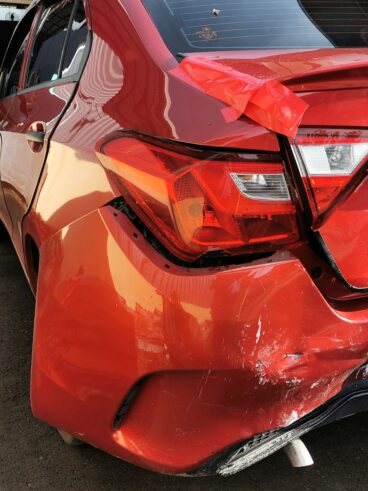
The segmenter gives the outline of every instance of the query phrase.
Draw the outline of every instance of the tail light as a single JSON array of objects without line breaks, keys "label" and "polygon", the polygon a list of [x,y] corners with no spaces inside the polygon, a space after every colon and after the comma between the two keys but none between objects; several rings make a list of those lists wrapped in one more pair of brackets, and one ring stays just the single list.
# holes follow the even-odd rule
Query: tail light
[{"label": "tail light", "polygon": [[204,254],[213,251],[225,251],[233,255],[258,252],[267,252],[295,243],[299,237],[295,206],[291,199],[283,162],[278,154],[247,154],[207,151],[198,148],[136,135],[125,135],[120,133],[102,144],[99,156],[103,164],[112,174],[121,195],[145,225],[167,249],[181,259],[190,262]]},{"label": "tail light", "polygon": [[365,167],[368,160],[368,130],[338,130],[302,129],[292,143],[293,151],[297,161],[311,206],[315,224],[321,220],[349,190],[353,188],[356,180],[360,181],[361,173],[366,171]]}]

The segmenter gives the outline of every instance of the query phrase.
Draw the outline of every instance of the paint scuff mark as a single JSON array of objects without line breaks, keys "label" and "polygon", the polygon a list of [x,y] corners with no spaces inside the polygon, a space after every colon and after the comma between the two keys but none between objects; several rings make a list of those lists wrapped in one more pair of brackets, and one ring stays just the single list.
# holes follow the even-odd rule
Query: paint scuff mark
[{"label": "paint scuff mark", "polygon": [[292,354],[287,353],[286,355],[285,353],[285,358],[290,358],[294,360],[296,360],[303,356],[303,354],[302,353],[298,353]]},{"label": "paint scuff mark", "polygon": [[303,379],[295,377],[293,379],[289,380],[286,381],[286,385],[291,388],[293,389],[299,386],[300,386],[303,381]]},{"label": "paint scuff mark", "polygon": [[267,382],[267,380],[265,376],[265,368],[263,362],[260,360],[259,360],[256,365],[256,372],[259,378],[259,384],[261,385],[265,385]]},{"label": "paint scuff mark", "polygon": [[291,414],[286,419],[284,423],[286,427],[292,424],[299,419],[299,415],[298,414],[294,409]]},{"label": "paint scuff mark", "polygon": [[257,345],[259,341],[262,333],[262,322],[261,315],[258,320],[258,330],[256,336],[256,343]]}]

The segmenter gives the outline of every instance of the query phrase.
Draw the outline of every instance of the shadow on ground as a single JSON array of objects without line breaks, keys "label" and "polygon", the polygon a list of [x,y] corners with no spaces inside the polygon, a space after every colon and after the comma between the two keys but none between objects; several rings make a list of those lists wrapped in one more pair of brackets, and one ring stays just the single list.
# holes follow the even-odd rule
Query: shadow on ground
[{"label": "shadow on ground", "polygon": [[5,491],[38,490],[65,490],[76,491],[169,489],[176,490],[277,490],[364,490],[368,488],[366,475],[368,452],[368,413],[357,416],[311,433],[305,439],[317,463],[313,468],[295,470],[290,467],[283,453],[279,453],[231,478],[221,479],[213,478],[187,479],[156,475],[120,461],[91,447],[69,448],[63,444],[53,429],[32,418],[29,402],[29,381],[32,338],[34,301],[23,275],[21,268],[8,240],[3,238],[0,242],[0,382],[0,489]]}]

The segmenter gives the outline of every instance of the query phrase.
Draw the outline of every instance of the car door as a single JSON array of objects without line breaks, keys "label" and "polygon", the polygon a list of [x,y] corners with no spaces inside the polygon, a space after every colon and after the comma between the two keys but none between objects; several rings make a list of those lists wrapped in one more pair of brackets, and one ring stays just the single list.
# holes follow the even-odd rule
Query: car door
[{"label": "car door", "polygon": [[[3,72],[2,97],[0,101],[0,135],[1,139],[0,172],[3,195],[11,222],[7,225],[19,256],[23,258],[22,235],[22,222],[31,204],[41,173],[47,153],[49,140],[73,95],[85,62],[90,42],[90,34],[88,28],[83,0],[64,0],[55,2],[40,3],[34,9],[32,27],[21,44],[17,32],[11,43],[20,45],[16,60],[12,62],[10,55],[4,61]],[[20,75],[15,74],[14,65],[20,66]],[[10,46],[10,52],[16,50]]]},{"label": "car door", "polygon": [[[7,50],[4,61],[1,68],[0,81],[1,93],[0,108],[0,122],[6,126],[6,119],[9,115],[9,108],[15,97],[9,97],[17,92],[20,81],[21,72],[32,25],[39,10],[38,8],[33,8],[28,12],[24,18],[18,25],[16,32],[12,38]],[[4,223],[10,234],[12,233],[12,223],[6,205],[2,185],[0,184],[0,220]],[[0,156],[2,147],[2,137],[0,133]],[[0,170],[0,182],[1,184],[1,168]]]}]

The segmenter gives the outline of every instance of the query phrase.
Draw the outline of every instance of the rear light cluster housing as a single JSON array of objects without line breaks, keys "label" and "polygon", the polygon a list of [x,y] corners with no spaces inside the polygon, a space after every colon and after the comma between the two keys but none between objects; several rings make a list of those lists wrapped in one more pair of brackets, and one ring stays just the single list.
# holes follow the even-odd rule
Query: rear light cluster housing
[{"label": "rear light cluster housing", "polygon": [[191,262],[207,253],[219,251],[234,255],[268,252],[295,243],[300,239],[295,205],[291,197],[290,185],[282,158],[277,154],[237,153],[212,150],[160,140],[142,135],[118,133],[103,142],[99,153],[100,159],[112,175],[124,199],[144,224],[168,250],[183,261]]},{"label": "rear light cluster housing", "polygon": [[[296,192],[292,185],[283,160],[279,154],[239,152],[211,149],[163,140],[132,132],[118,132],[101,142],[98,153],[101,161],[112,177],[122,197],[142,222],[167,250],[181,260],[189,263],[208,253],[224,252],[232,256],[272,252],[279,249],[296,247],[302,243],[297,208]],[[290,142],[297,163],[313,217],[313,224],[316,229],[337,202],[345,196],[366,169],[368,150],[368,132],[363,130],[330,130],[313,128],[300,130],[296,138]]]}]

